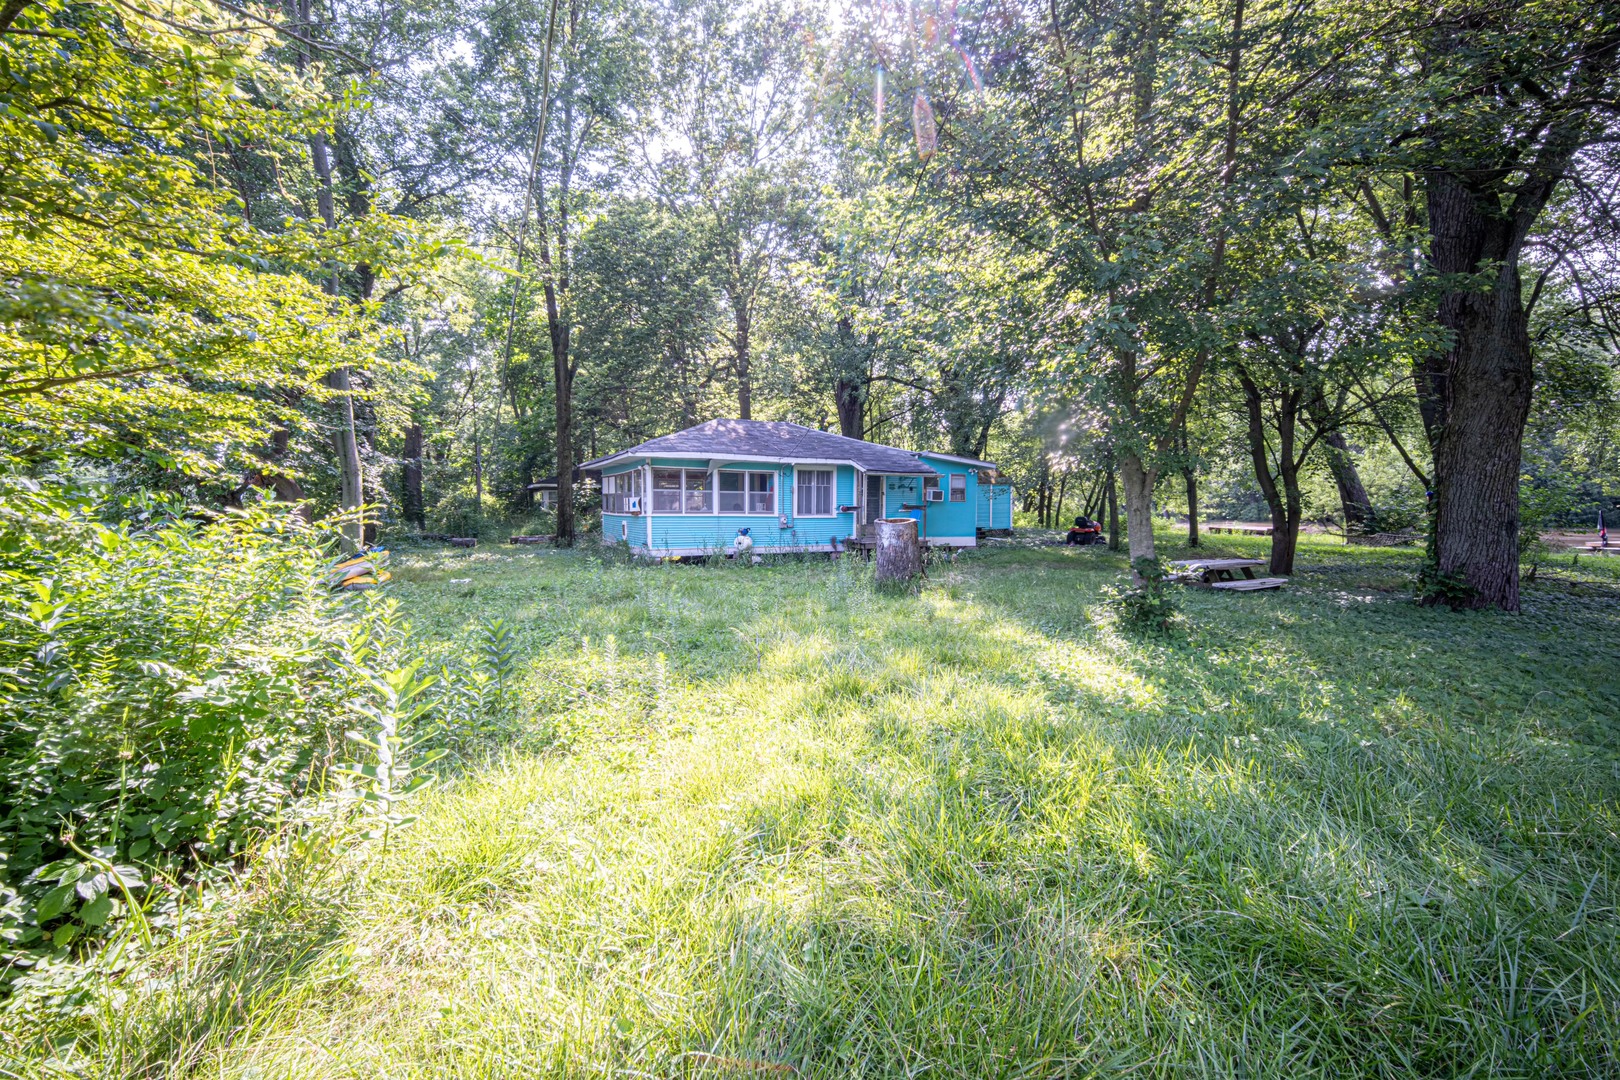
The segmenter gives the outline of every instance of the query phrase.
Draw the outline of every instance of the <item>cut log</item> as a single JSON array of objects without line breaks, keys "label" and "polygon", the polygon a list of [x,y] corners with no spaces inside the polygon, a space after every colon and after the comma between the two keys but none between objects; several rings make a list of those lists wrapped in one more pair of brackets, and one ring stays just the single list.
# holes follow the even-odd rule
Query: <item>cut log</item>
[{"label": "cut log", "polygon": [[877,520],[876,578],[879,582],[890,581],[908,581],[921,574],[921,549],[918,539],[917,520],[910,518],[885,518]]},{"label": "cut log", "polygon": [[478,542],[476,537],[451,537],[448,542],[452,547],[461,548],[475,548]]},{"label": "cut log", "polygon": [[555,539],[552,535],[535,534],[537,535],[514,535],[509,538],[509,543],[517,545],[531,545],[549,543]]}]

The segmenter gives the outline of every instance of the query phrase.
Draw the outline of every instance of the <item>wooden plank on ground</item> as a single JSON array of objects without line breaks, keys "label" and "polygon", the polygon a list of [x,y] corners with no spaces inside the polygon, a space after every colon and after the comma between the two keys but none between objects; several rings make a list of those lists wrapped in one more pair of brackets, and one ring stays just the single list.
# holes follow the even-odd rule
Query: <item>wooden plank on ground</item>
[{"label": "wooden plank on ground", "polygon": [[1216,589],[1236,591],[1251,591],[1276,588],[1280,588],[1287,583],[1288,579],[1280,577],[1260,578],[1219,582],[1212,583],[1210,587]]}]

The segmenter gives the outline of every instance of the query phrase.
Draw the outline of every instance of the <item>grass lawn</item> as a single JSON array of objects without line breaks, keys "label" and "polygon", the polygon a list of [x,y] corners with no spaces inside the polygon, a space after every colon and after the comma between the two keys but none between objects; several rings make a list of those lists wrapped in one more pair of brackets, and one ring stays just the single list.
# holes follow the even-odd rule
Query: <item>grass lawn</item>
[{"label": "grass lawn", "polygon": [[[431,658],[473,649],[478,619],[501,615],[520,630],[522,722],[487,760],[463,756],[454,779],[417,798],[418,822],[380,847],[335,857],[318,839],[272,847],[246,887],[194,921],[184,941],[52,1031],[10,1033],[14,1072],[60,1076],[27,1052],[49,1036],[76,1075],[221,1077],[599,1077],[1586,1076],[1620,1075],[1620,560],[1544,566],[1520,616],[1420,610],[1407,599],[1415,552],[1355,549],[1307,537],[1289,589],[1244,595],[1185,589],[1182,638],[1144,641],[1119,634],[1098,594],[1122,576],[1124,559],[1101,550],[1007,546],[934,566],[919,592],[883,593],[858,562],[636,567],[586,553],[485,551],[401,556],[393,589]],[[1205,552],[1258,553],[1266,541],[1218,537]]]}]

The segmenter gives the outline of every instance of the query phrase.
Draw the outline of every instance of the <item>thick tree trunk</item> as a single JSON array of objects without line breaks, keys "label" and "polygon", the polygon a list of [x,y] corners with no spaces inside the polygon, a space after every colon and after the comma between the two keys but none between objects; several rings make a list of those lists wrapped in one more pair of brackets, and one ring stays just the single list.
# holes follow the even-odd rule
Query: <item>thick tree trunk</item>
[{"label": "thick tree trunk", "polygon": [[1157,478],[1157,469],[1149,467],[1136,451],[1128,451],[1120,456],[1120,471],[1126,502],[1126,529],[1129,557],[1133,563],[1138,559],[1155,557],[1152,513],[1154,488]]},{"label": "thick tree trunk", "polygon": [[403,515],[407,523],[414,525],[420,530],[425,528],[425,506],[423,488],[423,427],[418,423],[412,423],[406,428],[402,458],[402,479]]},{"label": "thick tree trunk", "polygon": [[1066,490],[1069,472],[1065,471],[1060,478],[1053,516],[1053,524],[1061,527],[1064,520],[1063,508],[1066,495]]},{"label": "thick tree trunk", "polygon": [[1531,402],[1534,375],[1513,224],[1451,173],[1437,172],[1427,177],[1432,266],[1440,274],[1477,275],[1483,270],[1491,275],[1488,288],[1445,292],[1439,302],[1439,322],[1453,334],[1450,349],[1422,360],[1415,371],[1420,407],[1434,453],[1434,571],[1464,584],[1471,594],[1466,606],[1519,609],[1519,487],[1523,433]]},{"label": "thick tree trunk", "polygon": [[921,573],[921,548],[915,519],[880,519],[876,526],[877,542],[875,552],[876,580],[880,582],[893,581],[909,581]]},{"label": "thick tree trunk", "polygon": [[835,385],[835,401],[839,422],[840,433],[846,437],[856,439],[864,439],[865,407],[865,388],[853,378],[840,377]]},{"label": "thick tree trunk", "polygon": [[1282,486],[1280,499],[1275,484],[1268,489],[1268,501],[1273,529],[1269,566],[1269,572],[1274,575],[1289,577],[1293,572],[1302,519],[1302,495],[1298,481],[1298,470],[1285,460],[1280,463]]},{"label": "thick tree trunk", "polygon": [[1343,434],[1337,430],[1330,430],[1323,438],[1328,466],[1337,487],[1346,533],[1364,532],[1372,516],[1370,499],[1362,482],[1347,441]]}]

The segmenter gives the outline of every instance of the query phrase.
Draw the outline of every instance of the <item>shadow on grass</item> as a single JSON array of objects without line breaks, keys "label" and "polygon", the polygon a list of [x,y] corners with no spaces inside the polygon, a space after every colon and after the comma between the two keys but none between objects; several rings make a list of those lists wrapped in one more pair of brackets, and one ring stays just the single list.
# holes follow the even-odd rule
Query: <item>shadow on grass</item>
[{"label": "shadow on grass", "polygon": [[[785,1062],[807,1076],[1210,1075],[1597,1075],[1612,1067],[1617,1038],[1615,950],[1620,789],[1609,741],[1574,741],[1581,713],[1612,705],[1612,676],[1583,669],[1582,653],[1538,663],[1545,625],[1420,611],[1369,587],[1400,569],[1389,557],[1268,597],[1188,594],[1191,639],[1180,648],[1122,638],[1092,608],[1098,589],[1124,571],[1119,555],[1042,549],[981,555],[938,570],[917,595],[883,596],[850,566],[639,568],[593,565],[586,557],[475,566],[476,608],[424,590],[408,594],[428,626],[452,632],[489,613],[520,617],[537,664],[531,705],[574,734],[547,754],[467,778],[426,812],[379,899],[288,893],[174,969],[192,989],[166,1019],[119,1037],[142,1048],[123,1075],[164,1059],[190,1064],[251,1042],[298,1010],[318,1020],[348,1008],[365,1039],[327,1049],[361,1073],[434,1071],[498,1076],[526,1061],[545,1074],[756,1075]],[[453,1040],[425,1001],[357,987],[337,961],[362,920],[403,924],[389,933],[443,945],[451,960],[418,946],[413,962],[436,963],[469,1027]],[[1595,610],[1577,616],[1582,634],[1609,625]]]},{"label": "shadow on grass", "polygon": [[[727,991],[712,1026],[735,1036],[736,1053],[792,1063],[809,1074],[902,1075],[925,1064],[951,1076],[1056,1069],[1341,1075],[1592,1074],[1613,1061],[1618,983],[1610,961],[1616,904],[1616,779],[1609,750],[1550,740],[1521,710],[1538,696],[1503,659],[1535,640],[1535,628],[1502,634],[1493,623],[1435,628],[1450,615],[1407,607],[1350,630],[1378,640],[1345,650],[1323,598],[1303,592],[1264,612],[1197,605],[1202,626],[1188,648],[1142,647],[1087,622],[1055,633],[1034,585],[1051,564],[1009,589],[972,591],[995,616],[976,625],[937,621],[922,669],[973,655],[993,658],[983,677],[934,688],[828,670],[801,707],[838,742],[856,748],[814,799],[800,792],[758,802],[749,815],[747,851],[712,856],[721,864],[807,858],[822,885],[808,909],[744,917],[713,943]],[[1027,664],[1005,663],[1009,640],[1030,653]],[[1331,632],[1292,628],[1321,616]],[[1438,648],[1470,630],[1482,639]]]}]

